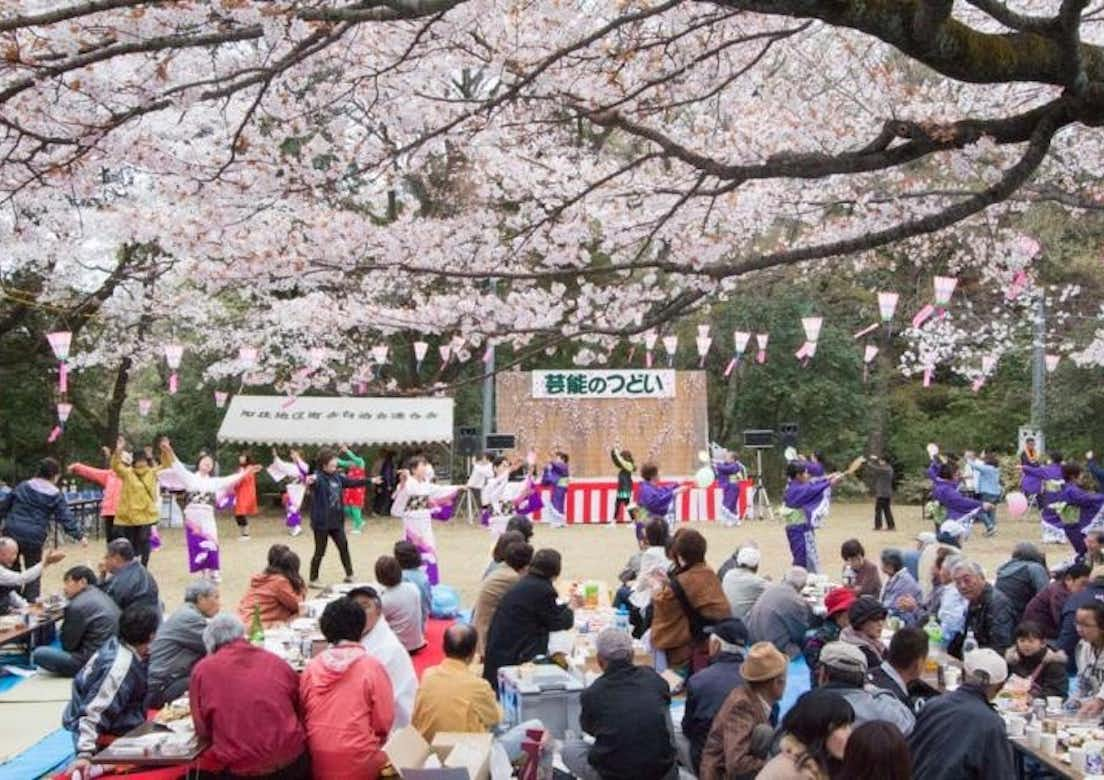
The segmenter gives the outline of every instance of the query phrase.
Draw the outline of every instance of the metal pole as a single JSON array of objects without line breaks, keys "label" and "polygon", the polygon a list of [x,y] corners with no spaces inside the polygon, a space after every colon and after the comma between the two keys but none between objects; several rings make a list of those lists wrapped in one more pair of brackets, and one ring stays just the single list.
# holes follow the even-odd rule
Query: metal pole
[{"label": "metal pole", "polygon": [[1046,313],[1044,296],[1041,290],[1037,298],[1033,318],[1032,392],[1031,409],[1031,425],[1038,431],[1044,431],[1046,422],[1046,372],[1045,365],[1046,343]]},{"label": "metal pole", "polygon": [[[484,365],[484,373],[482,393],[482,430],[484,442],[487,435],[495,431],[494,397],[495,389],[494,379],[495,375],[495,349],[488,339],[486,359]],[[497,279],[490,279],[491,294],[497,294]]]}]

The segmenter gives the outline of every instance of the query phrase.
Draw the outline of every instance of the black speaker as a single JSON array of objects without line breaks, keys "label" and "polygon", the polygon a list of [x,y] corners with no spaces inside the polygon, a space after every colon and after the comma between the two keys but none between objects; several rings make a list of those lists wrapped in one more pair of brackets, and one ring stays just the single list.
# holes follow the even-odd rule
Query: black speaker
[{"label": "black speaker", "polygon": [[781,443],[784,447],[797,447],[799,435],[799,424],[794,422],[780,424],[779,428]]},{"label": "black speaker", "polygon": [[513,434],[506,434],[494,433],[492,434],[487,434],[485,438],[485,448],[490,451],[502,451],[515,449],[516,445],[516,436]]},{"label": "black speaker", "polygon": [[474,427],[458,427],[457,446],[457,453],[462,456],[474,456],[480,453],[480,433],[478,428]]},{"label": "black speaker", "polygon": [[747,430],[743,431],[743,442],[745,448],[753,448],[764,449],[774,447],[774,431],[770,430],[756,429],[758,430]]}]

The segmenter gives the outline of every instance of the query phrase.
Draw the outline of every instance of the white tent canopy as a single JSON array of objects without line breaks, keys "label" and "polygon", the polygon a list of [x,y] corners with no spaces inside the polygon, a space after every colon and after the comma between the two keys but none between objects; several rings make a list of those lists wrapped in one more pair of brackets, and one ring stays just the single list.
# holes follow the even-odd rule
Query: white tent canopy
[{"label": "white tent canopy", "polygon": [[394,398],[350,397],[304,397],[237,395],[232,398],[217,435],[218,441],[270,445],[362,445],[452,443],[453,435],[453,399],[428,397]]}]

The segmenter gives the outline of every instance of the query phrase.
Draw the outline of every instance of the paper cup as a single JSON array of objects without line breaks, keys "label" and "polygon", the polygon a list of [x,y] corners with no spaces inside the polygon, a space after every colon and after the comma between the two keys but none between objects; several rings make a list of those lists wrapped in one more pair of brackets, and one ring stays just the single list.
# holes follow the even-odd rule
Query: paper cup
[{"label": "paper cup", "polygon": [[1087,755],[1084,747],[1074,747],[1069,750],[1070,761],[1072,769],[1079,772],[1085,772],[1087,764],[1086,759]]},{"label": "paper cup", "polygon": [[1037,725],[1031,725],[1025,729],[1027,745],[1033,749],[1038,749],[1040,746],[1042,731],[1041,726]]},{"label": "paper cup", "polygon": [[1061,711],[1063,706],[1064,701],[1062,697],[1058,696],[1050,696],[1046,698],[1047,711]]},{"label": "paper cup", "polygon": [[1026,723],[1025,719],[1019,716],[1010,716],[1007,721],[1007,732],[1009,737],[1021,737],[1025,734]]},{"label": "paper cup", "polygon": [[1040,742],[1039,746],[1042,751],[1052,754],[1056,753],[1057,749],[1057,734],[1047,734],[1043,733],[1040,738]]}]

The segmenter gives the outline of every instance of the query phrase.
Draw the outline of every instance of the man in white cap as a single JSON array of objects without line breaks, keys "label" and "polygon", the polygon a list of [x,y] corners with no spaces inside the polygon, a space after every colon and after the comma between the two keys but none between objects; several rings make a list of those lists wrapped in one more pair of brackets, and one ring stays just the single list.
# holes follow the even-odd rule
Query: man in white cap
[{"label": "man in white cap", "polygon": [[1017,776],[1012,751],[1003,720],[990,704],[1008,677],[1007,663],[997,652],[988,647],[968,652],[964,661],[965,675],[961,687],[950,693],[931,699],[921,711],[909,740],[914,780],[956,780],[960,778],[972,778],[976,780],[1002,780]]},{"label": "man in white cap", "polygon": [[927,573],[931,568],[931,561],[938,547],[936,535],[929,531],[922,531],[915,536],[916,545],[914,549],[902,551],[906,567],[921,586],[922,592],[925,596],[931,590],[931,584],[929,580],[926,591],[924,580],[928,580]]},{"label": "man in white cap", "polygon": [[736,565],[722,577],[722,587],[731,607],[733,617],[741,620],[745,620],[756,602],[768,585],[767,580],[757,574],[761,558],[760,550],[753,546],[742,546],[736,554]]},{"label": "man in white cap", "polygon": [[952,545],[961,549],[967,533],[967,527],[957,520],[946,520],[939,526],[939,533],[937,538],[939,542]]}]

